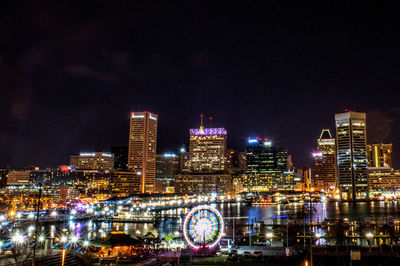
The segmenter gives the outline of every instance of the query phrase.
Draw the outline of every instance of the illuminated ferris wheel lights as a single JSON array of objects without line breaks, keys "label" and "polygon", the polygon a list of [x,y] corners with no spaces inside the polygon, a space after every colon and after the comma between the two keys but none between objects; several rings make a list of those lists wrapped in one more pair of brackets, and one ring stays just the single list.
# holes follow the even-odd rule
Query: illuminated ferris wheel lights
[{"label": "illuminated ferris wheel lights", "polygon": [[220,213],[214,208],[206,205],[202,205],[195,208],[190,211],[185,218],[184,222],[183,231],[184,237],[186,241],[192,248],[197,249],[201,247],[206,247],[211,248],[215,246],[220,240],[223,234],[223,219]]}]

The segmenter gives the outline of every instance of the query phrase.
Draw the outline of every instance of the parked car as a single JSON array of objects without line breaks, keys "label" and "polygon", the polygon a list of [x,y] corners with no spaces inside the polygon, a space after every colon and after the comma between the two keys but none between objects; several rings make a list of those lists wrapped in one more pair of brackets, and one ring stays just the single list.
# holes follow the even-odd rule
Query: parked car
[{"label": "parked car", "polygon": [[249,251],[244,251],[243,253],[243,257],[251,257],[251,252]]},{"label": "parked car", "polygon": [[255,250],[254,253],[254,257],[259,258],[260,258],[264,255],[263,254],[261,250]]},{"label": "parked car", "polygon": [[230,252],[228,255],[228,260],[234,260],[232,261],[238,260],[238,256],[237,252]]}]

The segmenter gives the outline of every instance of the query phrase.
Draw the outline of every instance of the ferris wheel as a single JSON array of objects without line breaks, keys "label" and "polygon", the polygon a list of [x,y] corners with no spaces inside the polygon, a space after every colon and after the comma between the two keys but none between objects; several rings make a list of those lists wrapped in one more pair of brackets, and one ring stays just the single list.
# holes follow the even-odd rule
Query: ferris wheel
[{"label": "ferris wheel", "polygon": [[211,248],[215,246],[220,240],[223,234],[224,228],[224,224],[223,219],[219,211],[212,207],[207,205],[202,205],[194,208],[188,213],[184,220],[183,227],[183,233],[186,241],[192,248],[197,249],[202,247],[205,248]]}]

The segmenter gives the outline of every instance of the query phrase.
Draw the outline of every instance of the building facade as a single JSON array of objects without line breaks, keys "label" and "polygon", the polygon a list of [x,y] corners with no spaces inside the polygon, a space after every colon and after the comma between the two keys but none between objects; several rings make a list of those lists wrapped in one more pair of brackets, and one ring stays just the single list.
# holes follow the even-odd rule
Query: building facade
[{"label": "building facade", "polygon": [[16,170],[8,172],[6,179],[7,177],[7,184],[8,186],[13,185],[22,186],[26,186],[30,184],[30,177],[31,171],[27,170],[23,170],[17,171],[19,170]]},{"label": "building facade", "polygon": [[157,131],[158,115],[146,111],[144,112],[131,112],[130,123],[128,161],[128,169],[135,172],[140,177],[141,183],[141,193],[150,193],[154,191],[155,187],[156,157]]},{"label": "building facade", "polygon": [[111,190],[113,196],[123,197],[128,196],[135,194],[140,194],[142,191],[142,183],[141,176],[132,171],[116,171],[112,173],[111,178],[110,186]]},{"label": "building facade", "polygon": [[83,152],[78,155],[70,155],[70,164],[72,168],[79,170],[87,170],[108,171],[114,169],[114,156],[112,153],[98,152]]},{"label": "building facade", "polygon": [[219,193],[229,193],[232,189],[231,185],[232,185],[231,175],[224,173],[195,173],[189,174],[179,174],[175,176],[175,183],[174,185],[175,189],[175,193],[192,194],[206,194],[214,192]]},{"label": "building facade", "polygon": [[304,167],[302,168],[296,168],[294,171],[294,181],[296,185],[296,190],[300,190],[302,191],[307,190],[308,192],[311,188],[312,180],[312,174],[311,168]]},{"label": "building facade", "polygon": [[128,146],[113,146],[115,147],[111,147],[111,153],[114,154],[114,169],[125,170],[128,168]]},{"label": "building facade", "polygon": [[372,145],[367,145],[367,151],[368,167],[387,167],[392,168],[392,144],[370,144]]},{"label": "building facade", "polygon": [[313,186],[316,190],[320,190],[324,189],[326,191],[331,190],[335,190],[336,186],[336,149],[335,140],[330,133],[329,129],[323,129],[319,138],[317,141],[317,152],[312,153],[313,161],[312,176]]},{"label": "building facade", "polygon": [[286,149],[274,147],[271,141],[266,138],[250,138],[248,141],[246,153],[246,173],[242,177],[242,183],[245,189],[252,191],[262,191],[285,190],[294,189],[294,179],[293,172],[287,169],[287,161],[288,155]]},{"label": "building facade", "polygon": [[166,153],[162,155],[157,155],[156,164],[156,187],[155,191],[160,193],[168,191],[170,187],[173,187],[174,179],[174,175],[179,174],[179,167],[180,163],[179,156],[175,154],[171,153]]},{"label": "building facade", "polygon": [[374,195],[375,194],[385,193],[393,195],[398,194],[400,187],[400,170],[395,170],[389,167],[368,167],[368,177],[369,175],[368,181],[369,185],[370,193]]},{"label": "building facade", "polygon": [[205,128],[201,126],[199,129],[190,129],[189,154],[189,158],[186,164],[185,171],[193,173],[194,172],[209,172],[224,171],[226,164],[226,156],[227,134],[226,130],[223,128]]},{"label": "building facade", "polygon": [[368,180],[367,157],[366,144],[367,146],[366,125],[366,114],[357,112],[346,112],[346,113],[335,114],[336,127],[337,153],[337,168],[338,186],[340,193],[341,199],[346,200],[355,200],[366,199],[368,196]]},{"label": "building facade", "polygon": [[223,128],[204,128],[202,122],[200,128],[196,129],[190,129],[189,151],[187,160],[183,171],[175,177],[174,185],[176,193],[209,193],[214,192],[221,193],[225,193],[231,190],[232,177],[227,171],[226,166],[227,160],[226,162],[227,151],[226,147],[227,143],[227,131]]}]

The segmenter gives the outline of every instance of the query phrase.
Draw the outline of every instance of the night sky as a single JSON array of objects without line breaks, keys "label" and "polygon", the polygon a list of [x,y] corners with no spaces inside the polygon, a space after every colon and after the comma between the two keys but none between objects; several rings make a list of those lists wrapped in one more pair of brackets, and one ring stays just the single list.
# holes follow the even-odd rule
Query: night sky
[{"label": "night sky", "polygon": [[188,143],[188,129],[199,126],[199,114],[214,117],[213,126],[225,127],[228,132],[228,147],[244,151],[248,136],[265,136],[288,149],[297,167],[311,166],[311,155],[322,128],[334,129],[334,114],[348,109],[367,112],[368,142],[393,142],[395,167],[400,168],[400,109],[399,100],[400,69],[399,20],[396,13],[389,13],[390,8],[382,4],[366,5],[364,1],[350,6],[348,1],[320,6],[316,0],[312,5],[291,5],[289,1],[262,1],[263,5],[250,1],[183,1],[178,4],[161,1],[134,6],[135,1],[108,1],[108,5],[97,1],[48,1],[30,1],[22,5],[20,1],[10,1],[0,7],[0,165],[11,165],[17,167],[28,165],[55,166],[68,163],[70,155],[85,151],[101,150],[108,151],[115,145],[128,145],[129,111],[149,110],[159,115],[158,152],[175,151],[180,145]]}]

